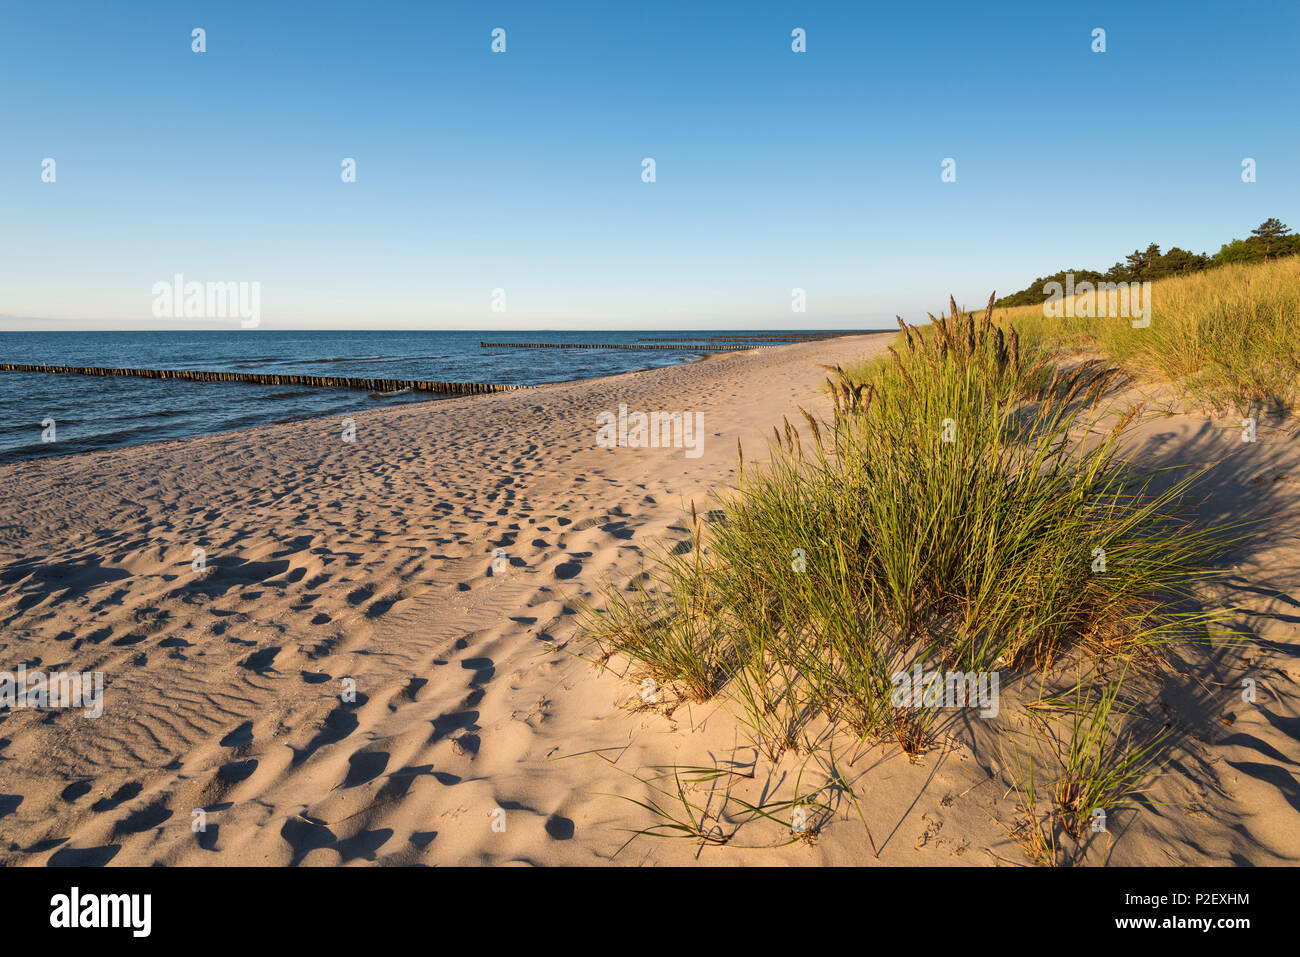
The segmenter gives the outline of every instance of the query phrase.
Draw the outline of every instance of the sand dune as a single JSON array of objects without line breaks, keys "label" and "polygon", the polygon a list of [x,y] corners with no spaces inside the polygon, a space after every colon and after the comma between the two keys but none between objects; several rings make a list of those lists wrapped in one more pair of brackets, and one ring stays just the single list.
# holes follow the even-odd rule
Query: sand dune
[{"label": "sand dune", "polygon": [[[805,758],[791,755],[775,769],[757,757],[726,703],[642,708],[636,684],[588,661],[575,637],[571,600],[591,596],[603,578],[626,583],[654,540],[686,537],[682,510],[733,478],[737,439],[755,459],[781,416],[826,409],[818,363],[851,361],[884,349],[889,334],[734,353],[704,362],[534,390],[408,406],[355,415],[355,442],[343,442],[340,420],[320,420],[0,467],[0,667],[104,673],[104,714],[16,709],[0,716],[0,862],[12,864],[594,864],[607,863],[634,830],[657,822],[628,798],[645,799],[648,769],[669,765],[738,767],[731,793],[752,801],[793,794]],[[1151,806],[1123,813],[1114,827],[1113,863],[1300,863],[1300,663],[1297,659],[1297,456],[1291,431],[1267,429],[1249,446],[1223,423],[1183,415],[1148,420],[1133,439],[1143,460],[1212,464],[1208,510],[1267,520],[1268,536],[1242,548],[1233,594],[1265,641],[1256,648],[1187,659],[1190,692],[1170,692],[1165,707],[1180,735],[1179,761],[1158,783]],[[885,864],[1020,864],[1026,859],[1007,831],[1017,800],[996,777],[997,751],[978,728],[952,726],[942,748],[914,763],[894,749],[864,748],[843,755],[840,769],[861,797],[865,823],[842,797],[813,838],[774,849],[759,846],[789,837],[765,821],[745,826],[725,848],[641,837],[612,859],[617,863],[874,863],[867,826]],[[705,443],[698,459],[677,448],[599,448],[594,440],[598,413],[629,409],[703,411]],[[1236,692],[1244,673],[1260,677],[1259,704],[1243,707]],[[203,549],[207,573],[194,571],[195,549]]]}]

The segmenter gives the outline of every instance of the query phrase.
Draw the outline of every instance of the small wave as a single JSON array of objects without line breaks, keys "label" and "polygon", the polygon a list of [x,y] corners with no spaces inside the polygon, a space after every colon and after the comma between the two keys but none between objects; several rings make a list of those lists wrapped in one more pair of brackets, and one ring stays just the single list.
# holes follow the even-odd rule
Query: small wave
[{"label": "small wave", "polygon": [[71,436],[66,439],[71,444],[89,444],[95,447],[109,447],[121,444],[130,444],[133,439],[152,435],[156,430],[147,425],[131,427],[120,427],[109,430]]},{"label": "small wave", "polygon": [[[35,421],[28,423],[15,423],[7,425],[0,425],[0,436],[18,435],[30,432],[38,437],[43,428],[40,421]],[[74,427],[80,425],[80,420],[64,418],[54,415],[56,429],[65,429],[70,426]]]},{"label": "small wave", "polygon": [[316,389],[300,389],[294,391],[267,393],[257,395],[258,401],[271,401],[304,397],[318,394],[320,390]]},{"label": "small wave", "polygon": [[196,411],[194,407],[184,408],[167,408],[151,409],[140,411],[133,410],[129,408],[115,410],[101,417],[102,421],[107,422],[119,421],[124,423],[131,422],[139,422],[146,423],[156,420],[191,417]]}]

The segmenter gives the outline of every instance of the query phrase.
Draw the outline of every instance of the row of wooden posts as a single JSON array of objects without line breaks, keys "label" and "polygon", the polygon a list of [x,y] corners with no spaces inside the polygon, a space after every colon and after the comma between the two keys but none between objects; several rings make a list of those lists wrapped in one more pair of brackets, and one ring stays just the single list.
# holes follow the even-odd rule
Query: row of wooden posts
[{"label": "row of wooden posts", "polygon": [[[334,388],[363,389],[372,392],[397,392],[405,390],[446,395],[470,395],[503,392],[529,387],[516,385],[303,375],[276,373],[251,373],[193,370],[128,369],[0,363],[0,371],[70,374],[101,377],[136,377],[153,379],[210,382],[236,382],[266,385],[289,385]],[[751,338],[723,336],[713,337],[708,341],[667,339],[639,344],[480,342],[480,349],[595,349],[706,351],[735,351],[792,341],[785,337],[756,335]],[[795,334],[806,339],[825,338],[852,333],[829,333]]]},{"label": "row of wooden posts", "polygon": [[855,334],[851,329],[841,332],[780,334],[720,335],[691,338],[655,337],[642,337],[637,340],[637,344],[613,343],[566,343],[480,342],[480,349],[558,349],[706,351],[710,352],[733,351],[769,346],[821,340]]},{"label": "row of wooden posts", "polygon": [[487,349],[583,349],[606,350],[633,350],[640,351],[653,350],[698,351],[714,352],[750,349],[759,347],[763,343],[739,344],[718,344],[707,342],[695,342],[680,344],[645,344],[553,343],[484,342],[480,342],[480,348]]},{"label": "row of wooden posts", "polygon": [[96,367],[78,367],[1,363],[0,371],[33,372],[109,377],[137,377],[153,379],[210,382],[236,382],[266,385],[291,385],[333,388],[363,389],[372,392],[395,392],[406,390],[447,395],[474,395],[517,390],[527,386],[480,383],[448,382],[282,374],[278,373],[250,373],[188,370],[116,369]]},{"label": "row of wooden posts", "polygon": [[857,334],[851,331],[832,332],[797,334],[758,334],[736,335],[713,335],[705,337],[673,337],[669,336],[639,337],[637,342],[668,342],[672,343],[687,342],[695,343],[702,342],[720,342],[793,343],[815,341]]}]

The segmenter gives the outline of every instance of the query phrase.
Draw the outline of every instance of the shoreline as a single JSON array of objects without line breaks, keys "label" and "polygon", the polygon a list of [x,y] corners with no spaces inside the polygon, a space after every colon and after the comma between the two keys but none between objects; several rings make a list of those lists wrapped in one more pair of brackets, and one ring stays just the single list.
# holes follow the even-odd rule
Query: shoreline
[{"label": "shoreline", "polygon": [[[633,801],[647,798],[646,769],[739,762],[755,775],[737,784],[738,797],[788,796],[809,758],[789,754],[773,767],[757,758],[726,700],[648,709],[632,676],[593,667],[575,636],[574,604],[636,577],[653,543],[684,540],[691,506],[706,514],[709,494],[734,483],[738,442],[748,464],[762,461],[774,424],[828,411],[821,366],[882,354],[894,332],[730,353],[698,361],[504,393],[375,409],[356,414],[356,443],[345,444],[328,417],[80,454],[1,466],[0,505],[11,518],[0,530],[0,671],[18,664],[104,675],[103,716],[93,720],[67,711],[9,713],[4,723],[7,792],[18,802],[2,822],[17,849],[0,850],[0,864],[691,864],[698,858],[693,842],[642,838],[620,851],[630,832],[656,823]],[[839,813],[812,844],[704,849],[700,862],[716,864],[1017,864],[1022,855],[1001,822],[1015,819],[1015,797],[1002,793],[988,740],[955,733],[921,762],[864,745],[843,768],[868,797],[867,811],[881,854],[873,858],[854,812]],[[1300,833],[1284,787],[1253,768],[1261,748],[1294,750],[1282,713],[1300,711],[1300,670],[1275,648],[1266,707],[1235,710],[1231,728],[1171,688],[1170,705],[1195,759],[1213,770],[1208,780],[1168,775],[1152,799],[1204,812],[1125,816],[1113,864],[1220,863],[1235,856],[1257,863],[1300,863]],[[1134,438],[1145,461],[1165,453],[1162,436],[1183,432],[1176,449],[1219,470],[1221,507],[1259,507],[1289,493],[1284,482],[1254,483],[1260,467],[1285,475],[1298,457],[1282,443],[1226,446],[1195,417],[1153,418]],[[623,404],[635,410],[702,411],[705,441],[698,459],[677,448],[598,448],[596,415]],[[1286,615],[1286,601],[1245,594],[1265,570],[1300,566],[1287,534],[1275,535],[1242,564],[1243,592],[1263,619]],[[1292,583],[1276,572],[1270,586],[1285,596]],[[194,811],[205,813],[207,831],[190,831]]]},{"label": "shoreline", "polygon": [[[0,477],[4,468],[29,462],[113,452],[118,450],[180,442],[220,435],[232,435],[256,429],[314,421],[334,417],[313,414],[270,422],[265,426],[251,426],[185,436],[112,446],[107,448],[55,453],[19,459],[11,462],[0,462]],[[709,361],[737,353],[709,353],[705,352],[672,365],[660,366],[649,366],[596,376],[582,377],[532,385],[507,387],[501,391],[528,391],[595,381],[619,376],[667,369]],[[410,406],[435,405],[450,401],[483,398],[496,393],[448,395],[443,397],[350,412],[349,415],[367,414]],[[255,383],[235,382],[222,384],[244,384],[267,388],[275,386]],[[774,346],[767,349],[785,348],[783,346]],[[737,352],[748,352],[753,350],[737,350]]]},{"label": "shoreline", "polygon": [[[305,810],[327,822],[342,799],[361,820],[384,811],[378,792],[406,785],[420,799],[401,802],[400,819],[413,821],[379,859],[469,862],[501,854],[448,831],[445,817],[468,814],[466,801],[529,805],[565,804],[575,782],[547,759],[561,743],[585,741],[629,719],[612,716],[621,683],[573,657],[569,601],[607,574],[632,574],[642,545],[671,532],[689,501],[728,481],[738,438],[754,456],[781,415],[819,400],[820,362],[849,360],[879,350],[892,334],[733,352],[722,361],[695,361],[512,392],[367,410],[356,415],[356,442],[345,445],[328,417],[66,456],[0,466],[0,503],[13,518],[0,529],[2,658],[105,674],[104,713],[84,734],[77,715],[56,712],[49,725],[17,712],[5,724],[12,778],[4,788],[23,800],[3,824],[27,848],[55,835],[65,840],[50,852],[0,854],[9,863],[58,863],[112,853],[114,863],[293,863],[301,850],[279,833]],[[598,448],[596,414],[623,403],[637,409],[702,410],[707,435],[701,459],[687,458],[681,449]],[[554,814],[576,822],[593,798],[583,787],[570,814],[556,808],[516,825],[542,842],[526,854],[587,863],[618,848],[617,829],[557,843],[545,826]],[[208,850],[188,830],[191,809],[219,807],[220,839]],[[432,828],[443,835],[423,850],[407,838]],[[167,818],[155,829],[131,830],[144,812]],[[356,701],[339,701],[344,676],[356,681]],[[192,571],[195,548],[205,552],[206,574]],[[90,790],[71,802],[60,796],[81,782]],[[509,553],[504,573],[492,568],[498,547]],[[556,731],[573,721],[585,730]]]}]

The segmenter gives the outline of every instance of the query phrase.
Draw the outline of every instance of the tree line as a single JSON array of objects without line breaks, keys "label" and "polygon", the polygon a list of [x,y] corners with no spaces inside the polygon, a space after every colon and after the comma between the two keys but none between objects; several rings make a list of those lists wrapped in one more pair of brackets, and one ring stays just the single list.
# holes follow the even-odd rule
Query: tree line
[{"label": "tree line", "polygon": [[1232,263],[1259,261],[1300,254],[1300,234],[1294,233],[1277,218],[1269,218],[1253,230],[1247,239],[1234,239],[1222,245],[1217,254],[1193,253],[1176,246],[1162,253],[1158,244],[1152,243],[1144,250],[1135,250],[1104,272],[1085,269],[1067,269],[1046,277],[1041,277],[1025,289],[996,301],[998,306],[1034,305],[1043,302],[1050,297],[1045,288],[1049,283],[1056,282],[1064,286],[1066,274],[1072,274],[1075,282],[1113,282],[1150,281],[1185,274]]}]

